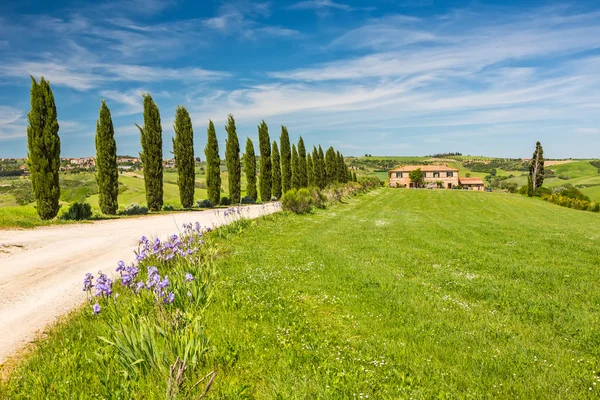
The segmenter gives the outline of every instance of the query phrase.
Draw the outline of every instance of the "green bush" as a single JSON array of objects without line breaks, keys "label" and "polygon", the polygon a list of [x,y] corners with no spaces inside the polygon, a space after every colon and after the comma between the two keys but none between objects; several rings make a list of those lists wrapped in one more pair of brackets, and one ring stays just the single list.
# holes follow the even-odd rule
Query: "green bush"
[{"label": "green bush", "polygon": [[327,204],[327,198],[323,193],[322,191],[315,187],[310,189],[313,202],[314,206],[320,209],[325,209]]},{"label": "green bush", "polygon": [[292,189],[286,192],[282,197],[281,202],[283,210],[290,211],[296,214],[304,214],[308,213],[312,210],[313,202],[313,198],[310,191],[306,187],[298,190]]},{"label": "green bush", "polygon": [[68,220],[89,220],[92,216],[92,209],[90,203],[81,202],[77,202],[72,204],[68,209],[61,217],[61,219]]},{"label": "green bush", "polygon": [[231,205],[231,199],[230,201],[229,197],[222,197],[220,200],[220,205],[225,206]]},{"label": "green bush", "polygon": [[205,199],[197,202],[197,206],[200,208],[213,208],[214,206],[213,202],[209,199]]},{"label": "green bush", "polygon": [[175,209],[176,208],[172,205],[170,205],[164,204],[162,210],[165,211],[174,211]]},{"label": "green bush", "polygon": [[242,198],[241,201],[242,204],[255,204],[256,202],[256,201],[253,197],[249,196],[246,196]]},{"label": "green bush", "polygon": [[119,215],[144,215],[148,213],[148,208],[135,203],[132,203],[124,209],[119,212]]}]

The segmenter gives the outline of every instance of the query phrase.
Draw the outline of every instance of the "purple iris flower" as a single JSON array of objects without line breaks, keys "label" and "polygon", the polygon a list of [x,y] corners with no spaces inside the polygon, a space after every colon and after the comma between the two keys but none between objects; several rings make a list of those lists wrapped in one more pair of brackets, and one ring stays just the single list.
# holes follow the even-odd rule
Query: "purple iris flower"
[{"label": "purple iris flower", "polygon": [[100,313],[101,309],[100,305],[97,303],[92,306],[93,315],[94,314],[96,315]]},{"label": "purple iris flower", "polygon": [[171,292],[163,299],[163,303],[165,304],[169,304],[173,303],[175,296],[173,292]]},{"label": "purple iris flower", "polygon": [[83,284],[83,291],[90,291],[94,286],[92,283],[93,278],[94,278],[92,274],[90,273],[86,273]]},{"label": "purple iris flower", "polygon": [[195,280],[194,276],[190,273],[186,273],[185,277],[185,281],[187,282],[191,282],[191,281]]},{"label": "purple iris flower", "polygon": [[121,274],[125,269],[125,264],[121,259],[118,263],[118,267],[116,268],[116,272],[120,272]]},{"label": "purple iris flower", "polygon": [[138,282],[136,286],[136,292],[138,292],[143,289],[145,288],[145,286],[143,282]]}]

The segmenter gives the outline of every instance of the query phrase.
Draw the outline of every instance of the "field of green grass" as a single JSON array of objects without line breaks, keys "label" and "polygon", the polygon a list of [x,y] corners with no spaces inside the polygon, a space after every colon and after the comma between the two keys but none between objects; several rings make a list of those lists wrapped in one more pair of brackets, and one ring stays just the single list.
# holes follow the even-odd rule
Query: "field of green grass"
[{"label": "field of green grass", "polygon": [[[354,399],[441,398],[534,398],[575,399],[598,398],[600,375],[600,339],[598,245],[600,237],[600,215],[563,208],[538,199],[502,193],[382,189],[307,216],[281,215],[264,220],[239,233],[216,242],[221,254],[215,263],[214,297],[201,316],[210,347],[196,376],[187,377],[191,384],[212,371],[218,372],[208,398]],[[113,365],[105,353],[98,353],[96,348],[107,345],[96,337],[106,335],[87,311],[70,318],[71,325],[59,325],[13,373],[11,379],[0,385],[0,394],[10,398],[112,396],[125,384],[143,398],[164,398],[166,380],[133,381],[112,367],[100,374],[98,365]]]}]

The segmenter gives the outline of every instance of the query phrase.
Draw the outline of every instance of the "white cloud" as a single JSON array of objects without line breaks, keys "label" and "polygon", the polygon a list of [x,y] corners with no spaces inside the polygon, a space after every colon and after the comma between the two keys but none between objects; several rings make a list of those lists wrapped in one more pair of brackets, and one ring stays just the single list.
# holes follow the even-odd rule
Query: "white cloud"
[{"label": "white cloud", "polygon": [[305,1],[301,1],[290,6],[289,5],[289,9],[304,10],[324,9],[328,8],[349,11],[353,8],[346,4],[335,2],[331,0],[307,0]]}]

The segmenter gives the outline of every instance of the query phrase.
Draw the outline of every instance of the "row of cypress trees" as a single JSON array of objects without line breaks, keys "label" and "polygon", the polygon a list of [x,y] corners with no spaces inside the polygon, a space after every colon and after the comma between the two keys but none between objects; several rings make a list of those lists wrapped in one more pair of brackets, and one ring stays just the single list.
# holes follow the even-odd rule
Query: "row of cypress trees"
[{"label": "row of cypress trees", "polygon": [[[323,188],[329,184],[337,182],[344,183],[357,178],[349,172],[342,154],[330,147],[325,155],[320,145],[307,154],[302,136],[297,144],[290,145],[288,129],[282,125],[279,146],[275,140],[271,144],[267,124],[263,120],[258,127],[260,156],[259,181],[257,186],[257,161],[252,140],[247,138],[244,159],[244,169],[247,179],[246,193],[250,198],[257,199],[260,191],[261,201],[269,201],[272,197],[279,198],[290,189],[312,186]],[[28,162],[38,213],[42,219],[52,219],[58,214],[60,193],[59,180],[60,158],[60,138],[54,98],[49,82],[42,77],[39,83],[32,76],[31,107],[27,131],[28,145]],[[163,178],[162,129],[160,112],[150,94],[144,94],[143,107],[144,125],[139,127],[142,151],[140,155],[142,163],[148,208],[153,211],[159,211],[163,205]],[[118,181],[117,150],[111,114],[106,102],[102,100],[96,127],[96,178],[99,190],[99,206],[104,214],[116,214],[118,207]],[[191,118],[185,107],[179,106],[176,110],[174,126],[173,151],[176,162],[181,205],[185,208],[192,208],[194,200],[195,180],[195,160],[193,146],[193,130]],[[236,205],[241,202],[241,173],[242,167],[239,144],[234,117],[230,114],[225,128],[227,133],[226,152],[230,201]],[[220,202],[221,184],[219,146],[213,122],[209,121],[205,151],[206,161],[206,177],[208,197],[215,205]]]}]

